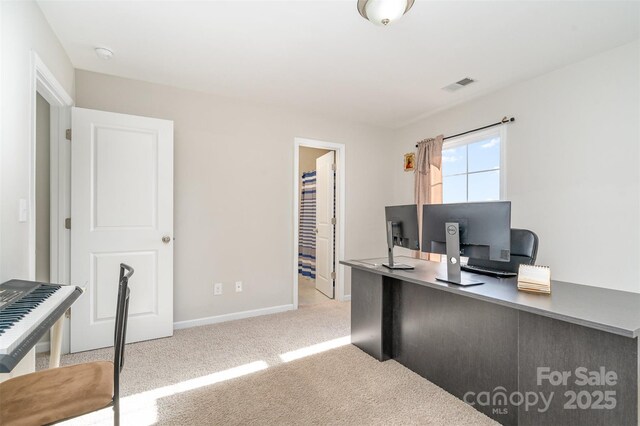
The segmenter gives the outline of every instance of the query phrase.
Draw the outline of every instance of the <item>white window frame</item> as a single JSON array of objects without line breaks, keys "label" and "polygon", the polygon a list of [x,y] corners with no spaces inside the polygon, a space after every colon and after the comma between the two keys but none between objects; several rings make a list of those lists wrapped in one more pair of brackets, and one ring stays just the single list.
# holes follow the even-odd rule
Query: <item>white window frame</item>
[{"label": "white window frame", "polygon": [[[468,145],[493,136],[499,136],[500,140],[500,165],[499,169],[500,173],[500,179],[499,200],[505,200],[507,196],[507,126],[503,125],[497,128],[487,129],[447,140],[443,144],[443,151],[449,149],[456,148],[462,146]],[[467,200],[468,198],[468,150],[467,152]],[[443,176],[443,199],[444,197],[444,174]]]}]

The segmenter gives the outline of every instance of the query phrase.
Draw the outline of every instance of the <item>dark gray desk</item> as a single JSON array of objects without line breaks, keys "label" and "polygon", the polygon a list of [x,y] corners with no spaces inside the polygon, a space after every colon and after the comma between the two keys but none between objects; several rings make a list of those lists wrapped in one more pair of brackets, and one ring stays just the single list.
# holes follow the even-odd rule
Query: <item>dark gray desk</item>
[{"label": "dark gray desk", "polygon": [[[392,358],[503,424],[550,425],[568,424],[585,425],[639,425],[640,399],[638,385],[640,378],[640,294],[553,281],[551,295],[536,295],[518,291],[515,279],[500,279],[482,276],[485,285],[462,287],[435,281],[436,272],[446,270],[446,265],[403,257],[402,262],[416,265],[416,270],[391,271],[380,264],[387,259],[352,260],[340,262],[352,268],[352,306],[351,331],[352,343],[380,361]],[[594,383],[604,377],[606,383]]]}]

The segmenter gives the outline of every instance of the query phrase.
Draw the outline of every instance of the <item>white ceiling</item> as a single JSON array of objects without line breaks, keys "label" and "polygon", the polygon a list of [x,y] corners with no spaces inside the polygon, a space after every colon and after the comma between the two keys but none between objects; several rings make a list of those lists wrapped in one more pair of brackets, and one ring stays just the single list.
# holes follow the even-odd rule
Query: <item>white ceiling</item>
[{"label": "white ceiling", "polygon": [[[277,106],[290,107],[386,127],[398,127],[440,109],[563,66],[639,38],[640,2],[590,1],[525,2],[509,1],[418,1],[406,16],[388,28],[377,27],[361,18],[356,9],[356,1],[236,1],[180,2],[39,1],[40,6],[76,68],[185,88]],[[477,79],[477,83],[455,93],[443,92],[442,87],[467,76]],[[98,59],[92,49],[96,46],[106,46],[114,51],[115,57],[109,62]]]}]

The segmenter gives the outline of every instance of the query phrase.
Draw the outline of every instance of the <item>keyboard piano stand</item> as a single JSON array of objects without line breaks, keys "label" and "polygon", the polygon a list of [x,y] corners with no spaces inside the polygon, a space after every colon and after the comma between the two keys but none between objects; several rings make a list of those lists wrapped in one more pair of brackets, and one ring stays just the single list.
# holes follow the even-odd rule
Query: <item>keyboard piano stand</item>
[{"label": "keyboard piano stand", "polygon": [[49,368],[56,368],[60,366],[61,350],[62,346],[63,328],[65,315],[62,315],[51,328],[50,333],[50,353]]}]

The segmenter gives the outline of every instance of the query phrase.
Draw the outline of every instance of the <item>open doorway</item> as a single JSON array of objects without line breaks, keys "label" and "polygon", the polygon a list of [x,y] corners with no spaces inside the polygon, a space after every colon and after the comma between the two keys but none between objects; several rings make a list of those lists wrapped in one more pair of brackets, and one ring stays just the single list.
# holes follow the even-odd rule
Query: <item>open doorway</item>
[{"label": "open doorway", "polygon": [[299,195],[298,280],[298,300],[299,306],[311,305],[325,302],[334,298],[334,281],[333,274],[335,270],[335,227],[333,219],[335,215],[335,172],[332,167],[327,168],[326,164],[335,165],[335,152],[331,150],[313,148],[302,146],[299,151],[299,180],[300,184]]},{"label": "open doorway", "polygon": [[[34,230],[35,234],[35,281],[47,283],[56,282],[58,277],[54,277],[55,270],[52,266],[52,257],[56,257],[57,247],[51,245],[55,238],[52,234],[52,216],[51,212],[52,202],[52,194],[57,194],[55,180],[52,181],[51,167],[52,161],[52,136],[51,132],[52,114],[52,105],[36,90],[35,109],[35,166],[34,170],[35,178]],[[35,347],[37,352],[45,352],[51,349],[51,334],[48,330]],[[64,325],[64,318],[55,326],[58,333]]]},{"label": "open doorway", "polygon": [[344,301],[344,295],[342,279],[343,275],[339,263],[344,245],[344,202],[342,198],[344,191],[344,146],[325,142],[296,139],[294,173],[295,200],[294,213],[295,222],[294,239],[295,268],[294,273],[294,307],[312,305],[329,302],[334,299]]},{"label": "open doorway", "polygon": [[[36,138],[35,173],[35,245],[35,280],[41,282],[51,282],[50,250],[51,232],[50,198],[51,192],[50,167],[51,158],[50,127],[50,105],[40,93],[36,93],[36,129],[35,134]],[[48,334],[42,338],[48,342]]]}]

